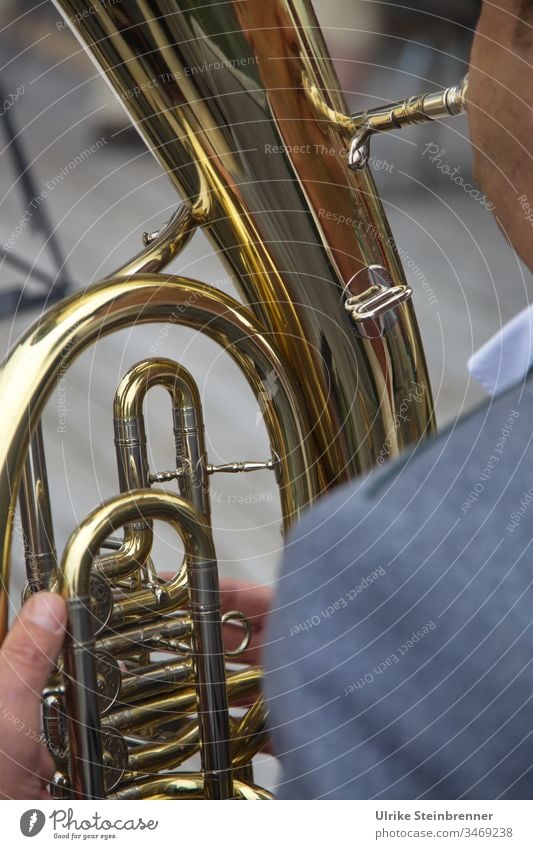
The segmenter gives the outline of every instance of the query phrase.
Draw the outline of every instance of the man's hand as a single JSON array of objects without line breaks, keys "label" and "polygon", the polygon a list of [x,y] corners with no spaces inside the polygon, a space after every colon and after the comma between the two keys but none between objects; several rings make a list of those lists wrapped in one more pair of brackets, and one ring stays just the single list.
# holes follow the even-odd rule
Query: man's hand
[{"label": "man's hand", "polygon": [[50,799],[44,785],[51,780],[54,772],[53,759],[41,741],[40,732],[41,723],[40,716],[41,694],[56,660],[62,644],[66,621],[66,608],[63,600],[58,594],[40,593],[27,600],[0,649],[0,799]]},{"label": "man's hand", "polygon": [[[273,592],[269,587],[230,579],[220,579],[221,607],[222,614],[232,610],[241,611],[249,620],[252,633],[250,645],[246,651],[236,657],[235,661],[256,665],[260,665],[262,661],[262,653],[267,616],[271,608]],[[239,645],[242,639],[242,628],[227,625],[224,629],[224,645],[226,650],[233,650]]]},{"label": "man's hand", "polygon": [[[235,662],[253,665],[261,665],[267,617],[271,608],[274,592],[269,587],[232,579],[220,578],[219,582],[221,602],[221,615],[231,611],[238,611],[244,614],[249,621],[251,630],[251,638],[249,647],[235,658]],[[226,651],[234,650],[242,643],[243,632],[241,627],[227,624],[223,630],[224,647]],[[160,574],[163,580],[168,581],[173,578],[172,573],[164,572]]]}]

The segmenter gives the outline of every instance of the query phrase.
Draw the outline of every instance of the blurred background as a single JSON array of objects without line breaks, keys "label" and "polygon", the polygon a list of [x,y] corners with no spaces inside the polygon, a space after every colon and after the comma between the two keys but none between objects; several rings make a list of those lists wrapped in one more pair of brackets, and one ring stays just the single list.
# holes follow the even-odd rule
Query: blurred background
[{"label": "blurred background", "polygon": [[[0,10],[1,115],[0,184],[0,323],[2,356],[42,310],[47,296],[82,288],[108,274],[140,250],[143,231],[156,231],[177,206],[176,194],[51,3],[3,0]],[[468,184],[473,181],[466,119],[460,118],[373,139],[372,168],[412,287],[430,370],[439,424],[444,425],[482,400],[484,392],[467,376],[466,358],[528,302],[529,276],[500,233],[482,199],[442,172],[446,164]],[[79,359],[58,384],[44,417],[58,548],[95,503],[117,492],[111,413],[112,398],[119,379],[128,366],[157,349],[159,354],[182,360],[198,380],[204,400],[210,462],[267,458],[269,451],[264,427],[248,385],[215,344],[186,330],[173,327],[171,338],[158,336],[160,327],[148,326],[109,337]],[[315,0],[316,11],[351,111],[456,83],[466,74],[470,46],[480,4],[477,0],[406,0],[400,3],[365,0]],[[268,472],[213,479],[212,499],[218,558],[224,575],[267,582],[274,579],[281,544],[279,502],[273,478]],[[212,284],[239,297],[205,237],[199,232],[171,269]],[[168,401],[154,391],[149,407],[148,424],[151,469],[173,468]],[[174,539],[161,530],[157,539],[164,567],[175,570]],[[16,552],[15,587],[22,588],[21,552]],[[69,165],[81,151],[90,151],[76,168]]]}]

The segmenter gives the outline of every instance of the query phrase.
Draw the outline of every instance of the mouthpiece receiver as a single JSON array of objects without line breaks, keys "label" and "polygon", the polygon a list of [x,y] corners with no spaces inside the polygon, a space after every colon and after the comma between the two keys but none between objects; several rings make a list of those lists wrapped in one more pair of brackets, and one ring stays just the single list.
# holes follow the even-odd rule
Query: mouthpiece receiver
[{"label": "mouthpiece receiver", "polygon": [[352,119],[357,129],[350,142],[348,157],[349,165],[353,170],[361,170],[367,165],[370,152],[370,137],[376,133],[400,129],[406,126],[413,125],[461,114],[467,110],[468,74],[461,83],[437,92],[415,96],[380,107],[352,115]]}]

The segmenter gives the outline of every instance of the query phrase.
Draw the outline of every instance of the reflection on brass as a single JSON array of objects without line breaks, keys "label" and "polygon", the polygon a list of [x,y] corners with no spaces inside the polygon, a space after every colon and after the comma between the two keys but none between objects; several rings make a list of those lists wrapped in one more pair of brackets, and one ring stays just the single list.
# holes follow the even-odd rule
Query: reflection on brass
[{"label": "reflection on brass", "polygon": [[352,116],[353,133],[348,154],[348,161],[351,168],[357,171],[363,169],[367,165],[370,153],[369,145],[371,137],[376,133],[400,129],[404,127],[458,115],[467,110],[468,76],[466,76],[461,83],[438,92],[416,96],[359,113]]},{"label": "reflection on brass", "polygon": [[[341,126],[333,117],[349,114],[310,3],[299,0],[198,5],[187,0],[154,0],[150,3],[97,4],[85,16],[86,0],[56,0],[56,5],[107,78],[136,127],[192,211],[192,217],[212,239],[244,299],[296,377],[309,420],[307,432],[323,487],[334,485],[372,467],[387,436],[393,441],[393,454],[433,426],[432,405],[425,364],[411,301],[398,306],[396,320],[385,337],[369,341],[361,337],[343,308],[342,292],[359,269],[374,264],[385,266],[396,285],[406,283],[371,175],[350,170],[346,153],[351,122]],[[404,399],[411,399],[412,380],[424,388],[423,401],[408,401],[409,416],[395,416]],[[311,97],[322,102],[331,119],[326,121]]]},{"label": "reflection on brass", "polygon": [[258,699],[241,719],[235,723],[232,733],[232,761],[234,770],[238,769],[251,763],[253,757],[263,749],[267,742],[268,736],[266,729],[267,713],[263,699]]},{"label": "reflection on brass", "polygon": [[200,736],[198,723],[194,720],[189,722],[186,728],[173,734],[171,739],[157,740],[153,742],[138,744],[131,746],[129,752],[128,767],[132,773],[150,773],[168,769],[175,769],[200,749]]},{"label": "reflection on brass", "polygon": [[[114,793],[110,794],[108,798],[117,800],[156,799],[199,799],[204,798],[202,778],[196,774],[189,773],[166,774],[156,778],[141,778],[137,781],[124,786]],[[235,779],[234,784],[234,798],[249,800],[268,800],[274,798],[267,790]]]},{"label": "reflection on brass", "polygon": [[171,218],[162,228],[159,232],[152,234],[144,234],[143,242],[146,248],[137,257],[115,271],[115,275],[130,276],[134,274],[159,272],[163,269],[185,248],[195,231],[196,226],[199,222],[195,220],[190,203],[184,202],[178,208]]},{"label": "reflection on brass", "polygon": [[[228,675],[227,691],[223,685],[225,663],[216,611],[219,605],[210,530],[198,509],[183,498],[146,489],[131,489],[132,479],[123,478],[124,494],[95,511],[72,537],[57,575],[69,600],[70,624],[65,650],[66,711],[69,719],[69,792],[75,797],[101,798],[107,794],[102,728],[141,731],[148,742],[157,742],[156,724],[197,710],[197,699],[208,701],[199,714],[199,744],[204,766],[201,781],[204,794],[211,799],[232,794],[231,753],[223,724],[216,722],[215,697],[221,705],[228,696],[258,687],[260,672],[252,670]],[[286,526],[321,492],[309,441],[304,438],[307,417],[294,377],[252,315],[237,302],[200,284],[180,278],[151,276],[109,280],[58,305],[25,335],[4,365],[0,377],[0,397],[13,394],[12,415],[3,430],[5,439],[0,446],[0,509],[8,533],[20,474],[19,457],[25,457],[31,431],[62,367],[65,349],[73,361],[95,338],[136,321],[167,321],[179,307],[184,324],[204,329],[227,349],[243,370],[262,405],[274,456],[279,458],[280,496]],[[180,528],[185,550],[185,568],[175,565],[181,588],[179,598],[185,608],[180,618],[173,600],[171,617],[156,588],[134,581],[130,597],[125,590],[124,578],[151,574],[143,559],[124,570],[115,568],[117,552],[101,557],[100,548],[122,527],[129,529],[128,546],[140,552],[139,533],[145,545],[147,529],[154,518],[163,518]],[[145,697],[136,694],[129,707],[123,708],[120,696],[102,717],[95,652],[106,652],[141,667],[150,667],[150,652],[160,649],[176,653],[184,659],[190,654],[195,667],[194,682],[175,680],[176,687],[163,697],[150,680]],[[116,581],[110,622],[99,622],[97,635],[90,589],[95,577],[103,573],[111,584]],[[210,568],[194,569],[198,556],[195,539],[199,528],[203,528],[204,561]],[[272,398],[264,398],[263,381],[274,372],[279,386]],[[8,578],[9,534],[3,540],[3,575]],[[125,677],[126,691],[129,686],[130,672]],[[64,799],[64,784],[57,787]]]},{"label": "reflection on brass", "polygon": [[[47,587],[62,591],[68,605],[69,625],[61,661],[44,698],[44,726],[58,763],[51,791],[55,798],[216,798],[267,799],[271,795],[253,783],[252,758],[265,747],[266,710],[260,696],[261,669],[231,667],[231,657],[247,648],[250,632],[247,620],[234,610],[225,618],[244,627],[238,652],[224,652],[217,566],[210,522],[209,475],[261,471],[278,484],[284,530],[322,493],[373,467],[385,444],[392,455],[433,430],[433,404],[408,286],[369,170],[351,170],[347,148],[354,133],[385,128],[386,120],[371,113],[350,117],[308,0],[198,4],[185,0],[93,4],[88,16],[86,0],[55,0],[183,199],[173,216],[157,233],[146,235],[142,252],[110,277],[53,306],[17,343],[0,369],[0,524],[4,529],[1,545],[0,639],[7,629],[10,551],[16,502],[19,494],[29,591]],[[129,367],[117,390],[113,409],[119,494],[98,506],[74,530],[61,559],[56,554],[40,416],[61,374],[83,351],[109,333],[147,322],[179,324],[210,336],[235,360],[257,398],[271,447],[266,459],[208,463],[200,398],[195,381],[182,365],[160,357]],[[162,271],[187,245],[196,228],[202,228],[226,264],[244,303],[207,285]],[[157,384],[171,396],[175,470],[149,469],[143,407]],[[168,522],[181,538],[184,554],[172,567],[172,580],[162,581],[152,561],[153,521]],[[394,107],[391,122],[414,120],[460,102],[448,94]],[[187,760],[199,751],[202,769],[192,773]],[[255,701],[243,715],[234,715],[244,696]]]}]

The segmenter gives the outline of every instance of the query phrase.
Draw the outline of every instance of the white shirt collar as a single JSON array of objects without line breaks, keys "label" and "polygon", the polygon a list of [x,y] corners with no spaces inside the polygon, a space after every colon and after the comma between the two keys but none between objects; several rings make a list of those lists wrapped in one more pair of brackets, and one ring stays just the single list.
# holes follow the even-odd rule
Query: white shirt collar
[{"label": "white shirt collar", "polygon": [[523,310],[509,322],[470,357],[467,364],[471,375],[485,388],[489,395],[494,396],[501,393],[524,380],[533,363],[533,304]]}]

